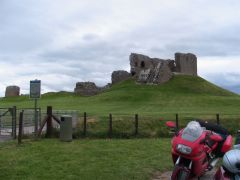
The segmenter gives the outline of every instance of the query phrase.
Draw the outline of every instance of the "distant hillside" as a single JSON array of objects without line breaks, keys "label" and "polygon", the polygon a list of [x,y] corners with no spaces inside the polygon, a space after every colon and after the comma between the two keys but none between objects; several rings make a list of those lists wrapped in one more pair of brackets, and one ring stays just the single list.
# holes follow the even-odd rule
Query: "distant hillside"
[{"label": "distant hillside", "polygon": [[[44,109],[47,105],[51,105],[56,109],[74,109],[82,111],[86,111],[93,114],[105,114],[110,113],[121,114],[138,113],[156,115],[164,113],[179,113],[183,112],[196,113],[237,113],[240,106],[240,96],[217,86],[207,81],[202,78],[184,75],[176,75],[168,82],[161,85],[144,85],[136,84],[133,80],[129,80],[113,85],[110,89],[103,93],[95,96],[87,97],[82,97],[68,92],[50,93],[44,94],[38,104]],[[0,101],[0,107],[9,107],[15,105],[19,107],[33,107],[33,102],[26,96],[23,96],[15,98],[2,98]]]}]

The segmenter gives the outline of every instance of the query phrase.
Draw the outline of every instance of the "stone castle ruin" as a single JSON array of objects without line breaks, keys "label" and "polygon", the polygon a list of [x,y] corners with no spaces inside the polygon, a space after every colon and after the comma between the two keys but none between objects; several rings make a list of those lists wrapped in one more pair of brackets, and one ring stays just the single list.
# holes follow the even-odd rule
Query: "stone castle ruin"
[{"label": "stone castle ruin", "polygon": [[100,93],[109,88],[110,88],[110,86],[112,85],[108,84],[107,85],[103,87],[99,87],[93,82],[77,82],[74,91],[75,94],[79,94],[83,96],[92,96]]},{"label": "stone castle ruin", "polygon": [[172,76],[172,73],[170,65],[172,64],[172,61],[170,60],[165,60],[154,58],[150,58],[147,56],[139,54],[131,54],[130,57],[130,63],[131,69],[130,71],[132,76],[136,77],[137,82],[143,83],[154,84],[161,84],[168,81]]},{"label": "stone castle ruin", "polygon": [[86,96],[90,96],[98,94],[99,90],[99,88],[94,84],[96,83],[90,82],[78,82],[77,84],[76,82],[76,86],[74,90],[74,91],[76,94],[80,94]]},{"label": "stone castle ruin", "polygon": [[[99,87],[93,82],[77,82],[73,92],[85,96],[92,96],[100,93],[111,87],[111,85],[115,84],[128,79],[131,78],[135,79],[137,83],[150,84],[158,84],[156,85],[162,84],[168,81],[172,78],[174,74],[182,74],[186,75],[197,76],[197,58],[194,54],[188,53],[175,53],[175,60],[167,59],[151,58],[145,55],[135,53],[131,53],[129,58],[130,62],[130,72],[129,72],[123,70],[113,71],[111,76],[112,82],[103,87]],[[20,92],[20,88],[17,86],[7,86],[5,93],[5,97],[19,96]]]},{"label": "stone castle ruin", "polygon": [[181,53],[175,53],[175,57],[176,71],[177,72],[188,75],[197,76],[197,58],[194,54],[188,53],[187,54]]},{"label": "stone castle ruin", "polygon": [[135,77],[137,81],[137,82],[151,84],[161,84],[168,81],[172,78],[173,74],[184,74],[188,75],[197,76],[197,57],[193,54],[188,53],[188,54],[179,53],[175,53],[175,60],[168,59],[164,60],[165,59],[151,58],[149,57],[144,55],[132,53],[130,56],[131,75]]},{"label": "stone castle ruin", "polygon": [[132,52],[129,58],[130,62],[130,73],[126,71],[122,70],[112,72],[112,83],[107,85],[103,87],[98,87],[92,82],[80,82],[76,83],[76,86],[74,90],[75,93],[80,95],[89,96],[98,94],[109,88],[113,84],[126,80],[130,78],[134,78],[138,83],[151,84],[161,84],[166,82],[170,80],[174,74],[183,74],[188,75],[197,76],[197,58],[194,54],[188,53],[175,53],[175,60],[167,59],[151,58],[145,55],[133,53]]}]

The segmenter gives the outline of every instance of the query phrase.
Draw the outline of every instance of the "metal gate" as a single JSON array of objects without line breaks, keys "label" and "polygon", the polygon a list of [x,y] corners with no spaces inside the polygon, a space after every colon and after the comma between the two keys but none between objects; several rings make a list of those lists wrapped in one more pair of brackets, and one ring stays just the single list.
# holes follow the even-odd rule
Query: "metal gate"
[{"label": "metal gate", "polygon": [[[37,108],[36,111],[36,115],[35,113],[35,109],[33,108],[21,108],[17,110],[17,114],[20,114],[18,113],[23,112],[23,131],[24,135],[34,135],[35,131],[37,131],[40,126],[41,122],[41,117],[42,115],[41,108]],[[36,119],[37,123],[35,121]],[[17,131],[18,133],[18,128]]]},{"label": "metal gate", "polygon": [[16,111],[16,107],[15,106],[11,108],[0,108],[0,136],[12,136],[15,140],[16,136],[16,115],[17,115]]}]

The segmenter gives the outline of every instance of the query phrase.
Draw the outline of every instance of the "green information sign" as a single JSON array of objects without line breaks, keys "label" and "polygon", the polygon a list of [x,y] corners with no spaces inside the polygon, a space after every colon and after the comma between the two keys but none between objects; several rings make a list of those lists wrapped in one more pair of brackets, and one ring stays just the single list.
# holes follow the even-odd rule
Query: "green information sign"
[{"label": "green information sign", "polygon": [[31,80],[30,83],[30,98],[33,99],[39,99],[41,96],[41,80]]}]

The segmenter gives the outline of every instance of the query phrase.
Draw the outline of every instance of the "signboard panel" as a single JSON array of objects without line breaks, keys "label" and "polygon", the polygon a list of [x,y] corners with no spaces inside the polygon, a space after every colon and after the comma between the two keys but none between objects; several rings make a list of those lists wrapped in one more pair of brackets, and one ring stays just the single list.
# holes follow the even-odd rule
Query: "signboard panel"
[{"label": "signboard panel", "polygon": [[30,98],[33,99],[39,99],[41,96],[41,81],[39,80],[31,80],[30,83]]}]

